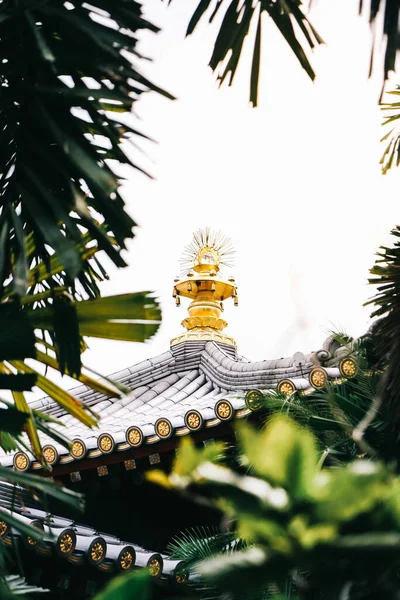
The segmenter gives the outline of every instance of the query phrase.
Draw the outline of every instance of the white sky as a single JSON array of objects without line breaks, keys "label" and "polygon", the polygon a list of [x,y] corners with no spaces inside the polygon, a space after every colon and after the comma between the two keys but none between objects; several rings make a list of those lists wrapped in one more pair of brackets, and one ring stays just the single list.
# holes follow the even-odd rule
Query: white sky
[{"label": "white sky", "polygon": [[174,277],[179,269],[179,258],[193,231],[206,225],[222,230],[233,240],[237,253],[234,273],[239,287],[239,308],[227,302],[224,317],[229,323],[226,333],[235,336],[240,354],[255,360],[284,356],[320,348],[329,330],[335,328],[356,336],[366,331],[370,310],[361,306],[375,291],[365,283],[377,249],[382,243],[390,243],[389,230],[397,223],[400,206],[398,171],[382,177],[378,162],[383,149],[380,111],[377,105],[381,82],[379,78],[368,80],[370,33],[367,23],[357,16],[358,0],[317,0],[311,20],[328,45],[317,49],[312,57],[318,80],[312,84],[271,22],[266,22],[258,109],[248,107],[247,69],[242,69],[235,87],[218,90],[207,66],[213,31],[205,25],[187,40],[183,36],[196,0],[174,0],[169,8],[158,0],[145,0],[145,16],[163,28],[162,34],[142,36],[141,51],[155,60],[145,70],[154,81],[179,97],[174,103],[150,93],[137,106],[141,129],[160,143],[145,147],[153,162],[141,159],[157,178],[154,182],[131,170],[122,190],[130,213],[141,226],[126,256],[130,266],[122,271],[111,270],[111,281],[102,286],[103,295],[150,289],[161,299],[164,320],[158,334],[146,345],[90,340],[91,349],[84,354],[84,363],[104,373],[111,373],[168,349],[170,339],[182,331],[180,322],[186,315],[187,300],[177,309],[171,296]]}]

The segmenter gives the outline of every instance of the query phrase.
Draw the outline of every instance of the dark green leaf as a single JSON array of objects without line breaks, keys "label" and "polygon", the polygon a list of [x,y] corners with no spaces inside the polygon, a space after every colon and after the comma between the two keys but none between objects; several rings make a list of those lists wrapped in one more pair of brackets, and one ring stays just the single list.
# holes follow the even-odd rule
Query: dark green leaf
[{"label": "dark green leaf", "polygon": [[36,383],[36,375],[32,374],[6,374],[0,373],[0,389],[6,390],[7,389],[17,391],[30,391]]},{"label": "dark green leaf", "polygon": [[73,376],[79,377],[81,372],[81,360],[80,356],[81,350],[81,343],[79,325],[76,304],[66,295],[64,294],[55,298],[52,306],[54,311],[54,319],[53,323],[55,338],[55,343],[57,350],[57,356],[60,368],[60,372],[63,374],[67,371]]},{"label": "dark green leaf", "polygon": [[101,593],[96,596],[96,600],[132,600],[133,598],[136,600],[147,600],[150,598],[151,582],[151,578],[145,569],[137,571],[134,571],[130,573],[121,575],[112,580],[106,588]]},{"label": "dark green leaf", "polygon": [[22,359],[30,357],[35,357],[35,338],[32,324],[27,314],[20,310],[17,304],[9,302],[5,304],[0,304],[0,361],[7,359]]},{"label": "dark green leaf", "polygon": [[6,432],[16,436],[20,434],[27,420],[29,415],[12,408],[4,409],[0,409],[0,428],[2,432]]}]

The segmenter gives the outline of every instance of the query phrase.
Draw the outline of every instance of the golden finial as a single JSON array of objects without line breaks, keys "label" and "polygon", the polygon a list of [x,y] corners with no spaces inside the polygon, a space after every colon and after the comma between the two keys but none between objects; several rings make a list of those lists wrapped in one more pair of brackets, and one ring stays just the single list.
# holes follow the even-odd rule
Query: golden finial
[{"label": "golden finial", "polygon": [[193,240],[185,249],[180,262],[181,266],[181,275],[185,276],[189,270],[193,269],[197,272],[202,273],[214,271],[218,272],[222,266],[233,267],[233,257],[235,252],[233,248],[231,240],[220,231],[214,232],[209,227],[199,230],[193,234]]},{"label": "golden finial", "polygon": [[193,302],[188,306],[189,315],[181,324],[187,329],[186,333],[172,340],[171,346],[186,340],[212,340],[236,346],[232,338],[221,333],[228,323],[219,317],[223,309],[223,301],[231,297],[234,301],[234,305],[238,306],[238,299],[237,290],[234,278],[230,276],[226,281],[220,274],[220,270],[224,267],[232,267],[234,251],[231,241],[220,232],[214,232],[209,228],[205,228],[194,233],[192,242],[185,248],[181,263],[182,274],[180,280],[174,279],[173,295],[177,306],[180,306],[180,297],[190,298]]}]

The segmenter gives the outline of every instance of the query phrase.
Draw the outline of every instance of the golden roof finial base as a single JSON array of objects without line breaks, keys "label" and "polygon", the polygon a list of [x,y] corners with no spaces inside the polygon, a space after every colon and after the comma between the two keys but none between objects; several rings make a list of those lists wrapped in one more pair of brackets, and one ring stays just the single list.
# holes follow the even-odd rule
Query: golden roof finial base
[{"label": "golden roof finial base", "polygon": [[227,326],[227,322],[222,319],[212,316],[196,316],[194,317],[189,317],[183,320],[181,323],[182,326],[189,330],[194,329],[213,329],[221,331]]},{"label": "golden roof finial base", "polygon": [[215,329],[211,328],[193,328],[172,339],[170,343],[171,347],[183,342],[190,341],[213,341],[219,343],[233,346],[236,350],[237,346],[233,338],[222,333]]}]

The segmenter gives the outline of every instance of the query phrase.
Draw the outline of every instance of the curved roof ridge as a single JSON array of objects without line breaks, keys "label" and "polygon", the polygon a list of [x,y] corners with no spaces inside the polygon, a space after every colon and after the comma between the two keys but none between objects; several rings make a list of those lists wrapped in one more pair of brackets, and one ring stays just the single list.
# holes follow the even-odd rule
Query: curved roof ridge
[{"label": "curved roof ridge", "polygon": [[205,346],[201,354],[200,368],[215,384],[232,390],[275,387],[278,382],[285,378],[303,378],[308,375],[312,368],[329,359],[332,363],[332,353],[325,347],[318,351],[305,355],[299,352],[290,357],[272,360],[252,361],[248,362],[233,358],[216,343],[210,340]]},{"label": "curved roof ridge", "polygon": [[[275,370],[281,368],[287,368],[298,363],[298,357],[296,356],[302,353],[297,353],[290,357],[257,361],[244,361],[232,359],[219,345],[214,342],[208,342],[206,345],[204,350],[206,354],[212,356],[223,366],[229,363],[233,369],[241,372],[249,370]],[[304,358],[304,364],[311,363],[312,353],[306,356],[302,355]],[[228,361],[221,362],[226,357]]]}]

